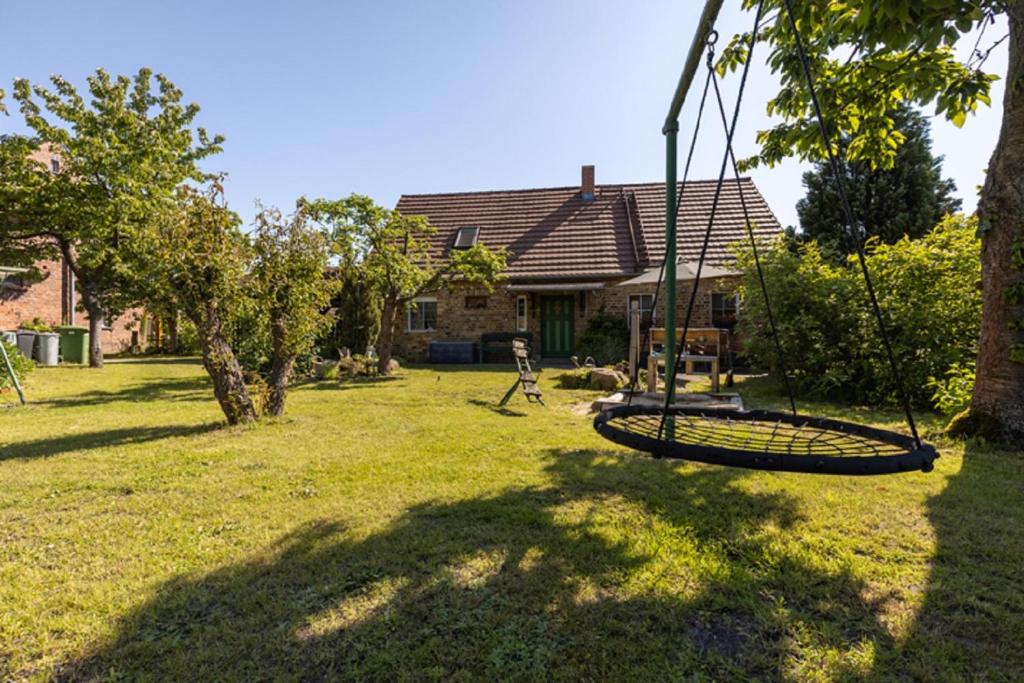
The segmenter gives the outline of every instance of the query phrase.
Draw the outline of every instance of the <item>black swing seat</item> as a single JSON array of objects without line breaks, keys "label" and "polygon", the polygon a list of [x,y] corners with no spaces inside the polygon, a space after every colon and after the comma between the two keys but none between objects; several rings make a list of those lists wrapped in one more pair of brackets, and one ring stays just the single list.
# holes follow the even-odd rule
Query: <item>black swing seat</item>
[{"label": "black swing seat", "polygon": [[855,475],[891,474],[919,470],[929,473],[938,454],[933,446],[922,443],[919,448],[911,436],[833,419],[760,410],[740,411],[675,406],[666,411],[660,406],[622,406],[599,412],[593,426],[604,437],[621,445],[649,453],[658,458],[672,458],[742,468],[808,473]]}]

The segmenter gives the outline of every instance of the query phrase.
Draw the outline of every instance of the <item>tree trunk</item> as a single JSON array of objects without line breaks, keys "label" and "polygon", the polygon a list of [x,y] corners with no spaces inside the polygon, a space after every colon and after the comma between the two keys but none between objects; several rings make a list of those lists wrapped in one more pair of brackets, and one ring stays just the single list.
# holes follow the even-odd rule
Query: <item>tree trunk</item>
[{"label": "tree trunk", "polygon": [[272,326],[272,333],[273,354],[271,372],[268,382],[269,388],[265,412],[270,415],[276,417],[283,414],[287,388],[294,367],[295,355],[286,351],[284,342],[285,331],[283,322],[275,322]]},{"label": "tree trunk", "polygon": [[168,318],[168,336],[169,352],[172,354],[178,354],[178,314],[175,310]]},{"label": "tree trunk", "polygon": [[376,348],[378,355],[378,374],[387,375],[390,371],[389,365],[392,358],[394,339],[400,306],[400,302],[390,298],[386,298],[383,304],[381,316],[381,327]]},{"label": "tree trunk", "polygon": [[82,292],[82,301],[89,318],[89,366],[93,368],[102,368],[104,363],[102,348],[102,334],[104,313],[96,295],[94,288],[83,283]]},{"label": "tree trunk", "polygon": [[[95,368],[103,368],[102,334],[103,311],[99,299],[99,293],[94,279],[87,277],[83,277],[77,258],[77,251],[72,243],[59,238],[58,244],[65,262],[74,275],[75,279],[79,286],[83,305],[89,317],[90,342],[89,355],[89,366]],[[72,300],[71,305],[76,305]]]},{"label": "tree trunk", "polygon": [[222,324],[219,313],[212,306],[207,306],[203,320],[194,320],[200,333],[203,364],[212,381],[215,395],[230,425],[254,422],[258,417],[253,403],[246,387],[241,367],[222,330]]},{"label": "tree trunk", "polygon": [[1024,334],[1012,326],[1024,318],[1024,301],[1009,290],[1012,285],[1024,286],[1024,264],[1014,262],[1013,248],[1024,250],[1024,147],[1024,91],[1021,87],[1024,76],[1024,2],[1014,2],[1007,11],[1010,30],[1008,66],[1001,133],[989,165],[978,205],[982,237],[982,285],[983,307],[975,387],[969,411],[954,421],[950,431],[981,435],[1024,445],[1024,362],[1011,359],[1011,350],[1024,342]]}]

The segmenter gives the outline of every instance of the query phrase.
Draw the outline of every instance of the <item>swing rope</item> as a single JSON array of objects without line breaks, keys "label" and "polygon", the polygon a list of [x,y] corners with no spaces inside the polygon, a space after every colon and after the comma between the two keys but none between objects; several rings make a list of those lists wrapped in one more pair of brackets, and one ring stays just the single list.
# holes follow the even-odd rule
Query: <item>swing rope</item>
[{"label": "swing rope", "polygon": [[[710,241],[711,234],[721,197],[721,193],[729,161],[733,135],[734,135],[749,73],[765,1],[760,0],[757,7],[750,45],[741,78],[731,124],[726,131],[726,151],[723,158],[698,262],[694,284],[691,290],[684,322],[682,340],[671,368],[671,379],[666,375],[666,384],[665,399],[658,434],[661,439],[670,411],[670,407],[673,401],[680,362],[686,348],[686,340],[694,309],[702,271]],[[666,334],[675,334],[673,329]],[[673,287],[675,282],[668,285]]]},{"label": "swing rope", "polygon": [[[796,403],[793,389],[785,361],[785,354],[780,340],[761,262],[758,248],[748,207],[742,185],[741,178],[730,138],[727,142],[727,148],[736,182],[748,236],[765,305],[771,333],[792,414],[797,415]],[[708,69],[711,74],[723,126],[728,130],[728,124],[723,100],[712,62],[713,53],[708,55]],[[756,33],[751,39],[756,41]]]},{"label": "swing rope", "polygon": [[[676,216],[678,220],[690,170],[699,134],[707,97],[713,73],[709,72],[705,82],[698,110],[695,126],[684,169],[683,177],[677,192]],[[668,249],[666,243],[665,256],[662,260],[650,311],[641,325],[644,332],[643,339],[637,354],[638,361],[641,350],[647,348],[650,342],[651,327],[653,326],[653,317],[657,307],[666,269]],[[633,368],[628,391],[627,405],[632,405],[632,401],[639,378],[639,362]],[[709,49],[713,54],[713,45],[718,36],[714,31],[708,41]],[[630,317],[632,312],[627,312]]]},{"label": "swing rope", "polygon": [[808,58],[795,21],[791,0],[784,0],[785,8],[804,76],[806,80],[812,105],[824,145],[844,214],[848,236],[855,245],[859,264],[889,363],[910,431],[917,447],[921,448],[921,442],[900,371],[891,344],[888,332],[868,268],[863,244],[845,188],[840,171],[840,163],[833,151],[827,125],[818,100],[817,93]]}]

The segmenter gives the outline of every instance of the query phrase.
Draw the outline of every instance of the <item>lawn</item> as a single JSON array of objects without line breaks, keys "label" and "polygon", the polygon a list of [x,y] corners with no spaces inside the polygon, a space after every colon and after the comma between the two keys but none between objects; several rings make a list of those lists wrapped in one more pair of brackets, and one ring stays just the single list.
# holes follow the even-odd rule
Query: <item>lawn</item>
[{"label": "lawn", "polygon": [[[251,428],[224,428],[200,365],[184,358],[111,361],[106,369],[40,369],[29,380],[30,407],[0,407],[0,679],[92,678],[235,679],[752,679],[1015,679],[1024,665],[1024,456],[941,440],[936,471],[878,478],[840,478],[742,471],[648,459],[603,441],[574,407],[594,394],[554,389],[550,372],[541,377],[548,407],[529,405],[518,395],[504,412],[493,407],[514,376],[506,369],[410,369],[394,380],[309,384],[291,393],[286,418]],[[810,409],[898,427],[898,413],[817,406]],[[742,387],[751,405],[779,405],[767,386],[749,383]],[[936,418],[923,419],[925,432],[938,430]]]}]

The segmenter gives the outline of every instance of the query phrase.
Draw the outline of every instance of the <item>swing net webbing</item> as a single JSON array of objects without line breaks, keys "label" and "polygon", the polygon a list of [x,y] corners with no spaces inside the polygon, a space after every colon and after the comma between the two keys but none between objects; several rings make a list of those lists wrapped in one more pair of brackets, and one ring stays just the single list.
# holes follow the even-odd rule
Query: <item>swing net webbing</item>
[{"label": "swing net webbing", "polygon": [[677,458],[742,467],[816,473],[847,474],[878,474],[917,470],[930,471],[936,454],[931,446],[916,446],[912,437],[888,431],[831,419],[767,411],[738,411],[676,407],[670,408],[669,413],[674,421],[673,440],[665,439],[661,429],[662,411],[645,407],[626,406],[602,412],[594,423],[598,432],[615,442],[652,453],[655,457]]},{"label": "swing net webbing", "polygon": [[[725,131],[726,147],[715,193],[683,325],[683,336],[671,369],[666,375],[664,403],[661,407],[632,405],[638,374],[631,376],[628,404],[599,413],[594,422],[595,429],[609,440],[662,457],[686,459],[730,466],[826,474],[884,474],[915,470],[930,471],[938,455],[933,447],[920,440],[863,254],[863,247],[839,171],[839,162],[832,152],[827,128],[818,102],[809,62],[798,33],[790,0],[783,0],[820,130],[839,191],[850,237],[857,245],[857,251],[869,298],[896,382],[911,435],[832,419],[798,414],[782,348],[778,335],[732,143],[764,6],[763,0],[758,5],[732,120],[728,121],[713,66],[715,33],[712,29],[707,40],[707,75],[675,213],[677,218],[710,85],[715,96]],[[722,188],[730,163],[737,184],[761,290],[764,297],[770,328],[792,413],[685,407],[674,404],[674,393],[680,365]],[[665,266],[663,262],[655,293],[655,302],[663,282]],[[652,321],[646,320],[643,349]]]}]

